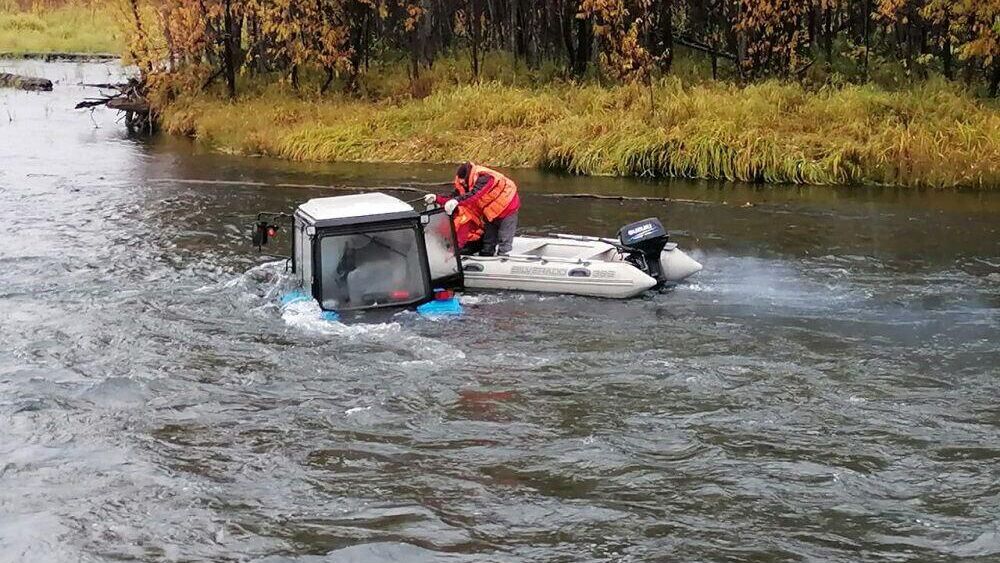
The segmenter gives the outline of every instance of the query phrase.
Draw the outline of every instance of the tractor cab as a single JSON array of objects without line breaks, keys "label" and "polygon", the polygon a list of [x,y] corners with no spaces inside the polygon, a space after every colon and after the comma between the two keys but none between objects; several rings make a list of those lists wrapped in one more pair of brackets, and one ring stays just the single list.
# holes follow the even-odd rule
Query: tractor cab
[{"label": "tractor cab", "polygon": [[[435,300],[441,290],[460,287],[463,280],[456,235],[450,218],[440,208],[418,214],[410,204],[384,193],[361,194],[311,199],[298,207],[292,217],[292,265],[304,292],[314,298],[323,310],[341,313],[376,309],[415,307]],[[254,238],[259,247],[275,234],[279,227],[259,217]]]}]

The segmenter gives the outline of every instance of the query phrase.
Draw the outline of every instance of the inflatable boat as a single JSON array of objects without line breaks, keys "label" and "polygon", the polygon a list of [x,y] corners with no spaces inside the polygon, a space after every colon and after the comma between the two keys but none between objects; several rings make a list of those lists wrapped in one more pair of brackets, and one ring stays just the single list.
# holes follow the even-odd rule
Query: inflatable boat
[{"label": "inflatable boat", "polygon": [[656,219],[648,219],[622,230],[626,238],[629,230],[639,229],[648,238],[624,243],[613,239],[557,234],[550,237],[515,237],[512,250],[508,255],[490,257],[462,256],[462,264],[465,288],[492,289],[571,294],[607,298],[630,298],[659,286],[681,281],[702,269],[702,265],[681,251],[675,243],[668,242],[666,232]]},{"label": "inflatable boat", "polygon": [[299,206],[293,214],[259,213],[252,238],[259,251],[287,227],[291,232],[291,267],[299,283],[298,296],[312,296],[323,310],[338,313],[383,308],[412,308],[432,314],[454,314],[461,311],[452,290],[487,289],[556,293],[609,298],[627,298],[687,278],[703,268],[670,241],[664,226],[654,217],[623,226],[616,239],[559,234],[543,237],[515,237],[511,253],[500,256],[462,256],[450,216],[435,206],[417,212],[411,204],[381,192],[311,199]]}]

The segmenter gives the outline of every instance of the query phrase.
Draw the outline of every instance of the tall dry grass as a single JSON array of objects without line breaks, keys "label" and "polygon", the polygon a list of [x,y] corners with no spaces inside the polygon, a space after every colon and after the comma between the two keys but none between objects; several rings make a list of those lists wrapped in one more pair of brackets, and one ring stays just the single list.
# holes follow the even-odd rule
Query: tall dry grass
[{"label": "tall dry grass", "polygon": [[0,53],[39,53],[62,52],[95,53],[118,53],[123,49],[123,34],[118,25],[112,5],[107,1],[91,2],[83,0],[36,2],[29,3],[24,1],[0,0]]},{"label": "tall dry grass", "polygon": [[283,85],[258,86],[234,104],[206,94],[180,99],[162,110],[166,131],[193,136],[224,151],[314,161],[456,162],[467,159],[503,166],[533,166],[579,174],[685,177],[800,184],[880,184],[906,186],[990,188],[1000,186],[1000,113],[995,102],[980,101],[944,81],[933,81],[894,93],[871,86],[849,86],[809,91],[798,85],[770,81],[746,87],[714,83],[687,86],[672,77],[652,87],[551,84],[546,86],[505,85],[498,82],[438,87],[426,98],[393,97],[376,101],[333,95],[325,97],[293,95]]}]

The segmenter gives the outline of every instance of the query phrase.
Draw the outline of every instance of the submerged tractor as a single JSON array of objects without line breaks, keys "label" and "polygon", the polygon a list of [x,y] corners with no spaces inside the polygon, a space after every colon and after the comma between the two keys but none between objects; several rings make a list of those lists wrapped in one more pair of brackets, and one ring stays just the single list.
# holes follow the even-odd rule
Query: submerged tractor
[{"label": "submerged tractor", "polygon": [[558,293],[610,298],[626,298],[685,279],[703,268],[669,240],[665,227],[654,217],[623,226],[616,239],[557,234],[546,237],[515,237],[510,254],[486,257],[461,255],[451,218],[437,205],[419,212],[408,203],[384,193],[362,194],[312,199],[299,206],[291,217],[281,214],[259,214],[253,238],[259,249],[279,232],[278,220],[291,219],[292,268],[301,286],[299,298],[314,298],[322,309],[336,314],[374,309],[414,307],[429,314],[446,314],[461,311],[452,291],[458,289],[487,289]]}]

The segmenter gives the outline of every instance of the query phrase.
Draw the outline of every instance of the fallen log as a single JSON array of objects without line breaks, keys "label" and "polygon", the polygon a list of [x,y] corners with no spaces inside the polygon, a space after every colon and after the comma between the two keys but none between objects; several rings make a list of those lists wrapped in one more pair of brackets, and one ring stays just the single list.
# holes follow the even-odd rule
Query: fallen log
[{"label": "fallen log", "polygon": [[124,113],[126,127],[130,132],[134,131],[152,133],[156,127],[151,109],[144,97],[144,85],[136,79],[131,79],[127,82],[118,84],[83,84],[87,86],[117,91],[112,94],[88,98],[78,103],[74,108],[79,109],[90,109],[103,105],[107,107]]},{"label": "fallen log", "polygon": [[148,114],[150,110],[148,103],[144,99],[129,97],[117,97],[108,100],[105,105],[110,109],[127,112]]},{"label": "fallen log", "polygon": [[119,59],[121,56],[111,53],[88,53],[66,52],[0,52],[0,58],[42,60],[48,62],[85,62],[89,61],[100,62]]},{"label": "fallen log", "polygon": [[714,203],[709,201],[701,200],[679,198],[640,196],[629,196],[609,195],[586,193],[540,193],[531,195],[539,197],[562,199],[595,199],[599,200],[630,201],[657,202],[708,205]]},{"label": "fallen log", "polygon": [[683,46],[715,56],[719,58],[723,58],[735,62],[737,61],[737,57],[735,54],[720,50],[714,48],[701,42],[695,40],[682,37],[674,37],[675,42]]},{"label": "fallen log", "polygon": [[51,91],[53,87],[52,82],[47,79],[23,76],[9,73],[0,73],[0,87],[8,87],[31,91]]}]

